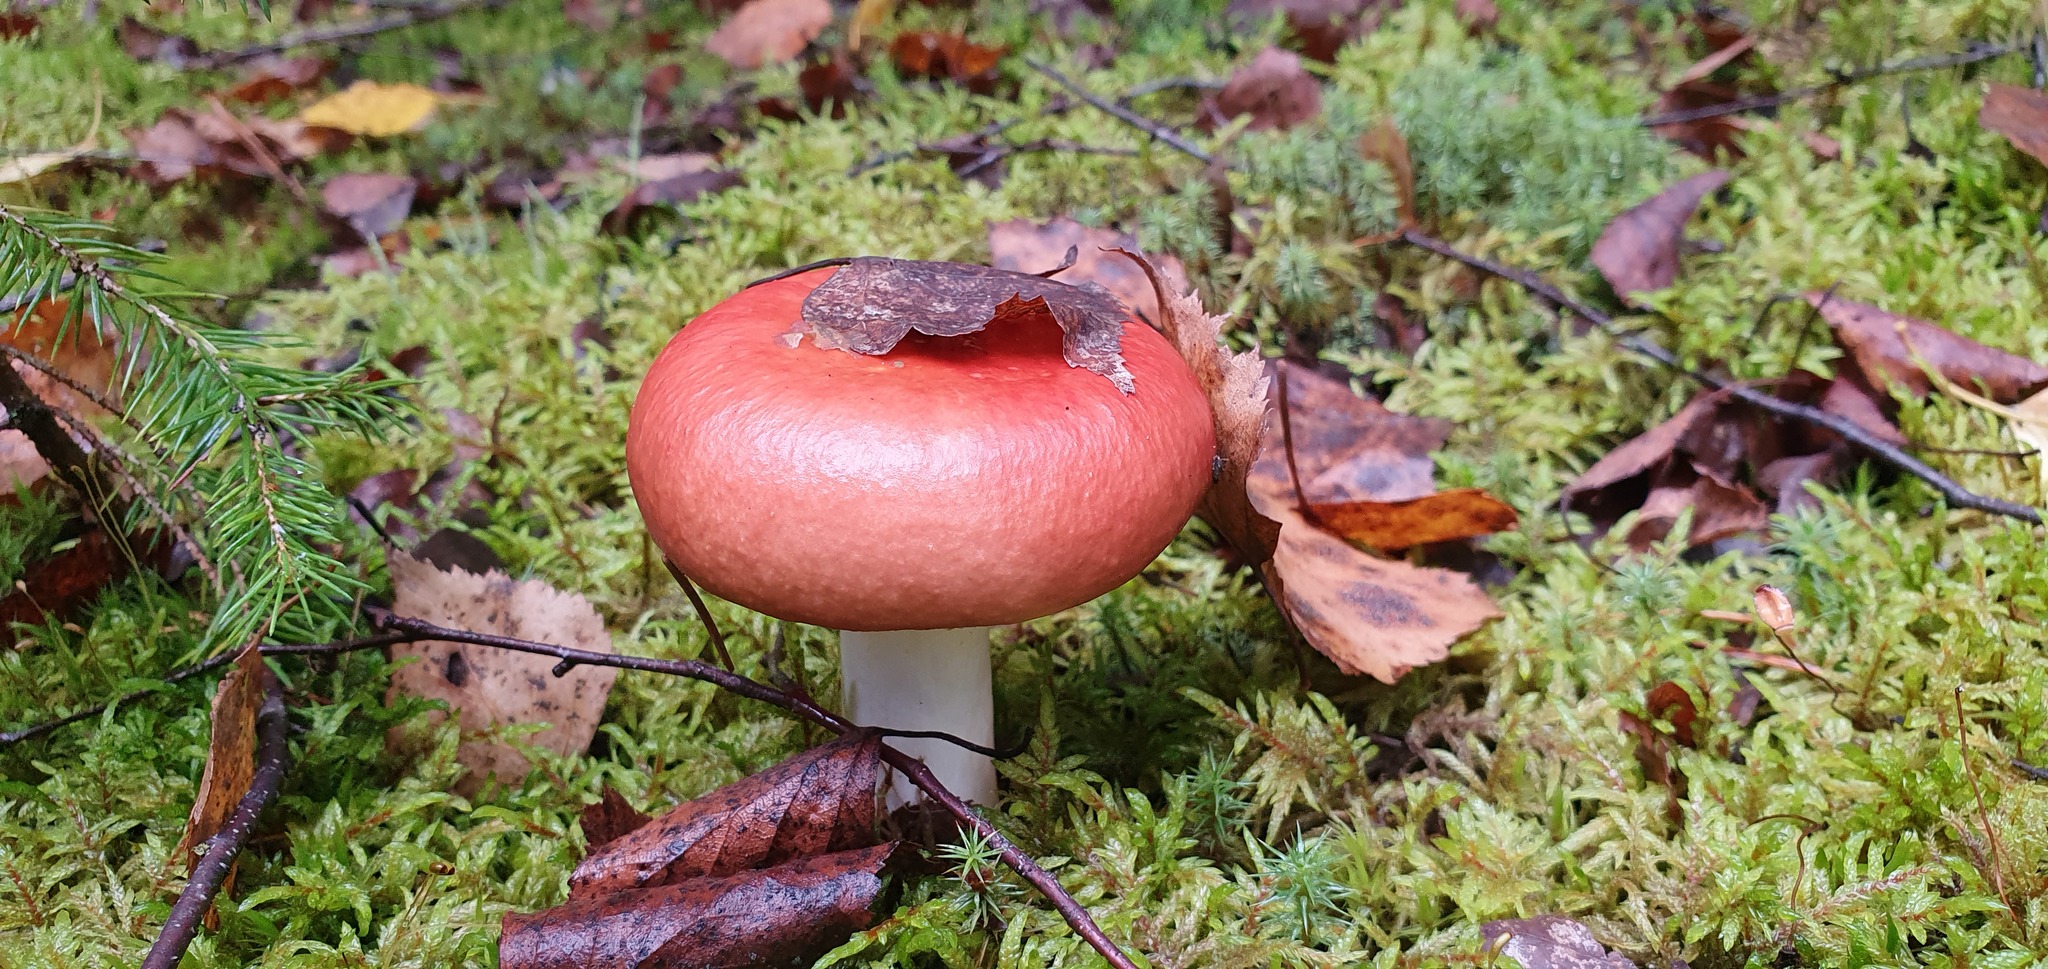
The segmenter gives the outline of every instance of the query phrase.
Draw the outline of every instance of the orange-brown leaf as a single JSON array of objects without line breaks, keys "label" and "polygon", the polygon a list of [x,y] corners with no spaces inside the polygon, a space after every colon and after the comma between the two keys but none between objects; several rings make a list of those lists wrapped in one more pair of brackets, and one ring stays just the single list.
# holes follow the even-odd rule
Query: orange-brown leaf
[{"label": "orange-brown leaf", "polygon": [[740,70],[753,70],[768,64],[785,62],[794,58],[831,23],[832,9],[827,0],[751,0],[742,6],[705,41],[705,49]]},{"label": "orange-brown leaf", "polygon": [[173,855],[184,857],[189,867],[196,864],[205,851],[206,843],[216,835],[249,790],[255,769],[255,722],[259,708],[268,692],[271,673],[253,643],[243,648],[220,683],[212,703],[208,752],[196,797],[188,816],[187,827]]},{"label": "orange-brown leaf", "polygon": [[1397,215],[1403,228],[1414,227],[1418,221],[1412,157],[1404,137],[1391,119],[1386,119],[1360,137],[1359,150],[1366,159],[1376,162],[1386,169],[1394,183]]},{"label": "orange-brown leaf", "polygon": [[1514,509],[1479,488],[1460,488],[1396,502],[1356,501],[1311,504],[1317,520],[1341,537],[1380,549],[1400,549],[1429,543],[1460,540],[1493,534],[1513,528],[1519,519]]},{"label": "orange-brown leaf", "polygon": [[1992,83],[1988,88],[1977,119],[1981,127],[2002,135],[2016,148],[2044,164],[2048,164],[2048,93],[2008,84]]}]

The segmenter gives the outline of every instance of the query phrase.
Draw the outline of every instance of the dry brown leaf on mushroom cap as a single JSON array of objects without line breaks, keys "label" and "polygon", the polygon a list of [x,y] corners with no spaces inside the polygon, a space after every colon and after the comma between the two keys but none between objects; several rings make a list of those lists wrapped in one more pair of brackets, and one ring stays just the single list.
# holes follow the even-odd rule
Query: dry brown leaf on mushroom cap
[{"label": "dry brown leaf on mushroom cap", "polygon": [[[1102,287],[1156,328],[1161,318],[1157,296],[1144,271],[1116,250],[1136,251],[1136,237],[1109,229],[1088,226],[1063,215],[1040,224],[1024,218],[989,224],[988,237],[994,268],[1030,274],[1059,266],[1069,252],[1076,253],[1073,265],[1059,273],[1057,279],[1073,286],[1088,281]],[[1188,282],[1181,260],[1171,255],[1153,253],[1143,257],[1159,269],[1174,293],[1187,289]]]},{"label": "dry brown leaf on mushroom cap", "polygon": [[[409,695],[445,701],[456,712],[464,737],[456,757],[468,771],[457,790],[473,793],[490,773],[506,783],[518,783],[530,769],[526,757],[508,742],[475,734],[505,725],[547,723],[546,729],[520,738],[523,743],[567,755],[587,749],[618,671],[608,667],[577,666],[561,677],[553,676],[554,658],[436,641],[393,645],[393,658],[419,657],[392,673],[390,696]],[[596,611],[585,598],[558,590],[537,579],[517,581],[496,570],[484,574],[440,569],[396,550],[386,557],[394,591],[394,612],[453,628],[546,642],[597,652],[612,652],[610,636]],[[393,728],[391,743],[403,746],[406,728]],[[438,724],[444,716],[436,711],[421,719],[428,725]]]},{"label": "dry brown leaf on mushroom cap", "polygon": [[1698,174],[1668,187],[1654,197],[1620,214],[1607,225],[1591,250],[1591,260],[1620,297],[1631,306],[1642,306],[1637,294],[1666,290],[1676,279],[1685,226],[1703,199],[1726,184],[1731,174],[1721,169]]},{"label": "dry brown leaf on mushroom cap", "polygon": [[1112,293],[1089,281],[1077,286],[1044,277],[968,264],[906,260],[883,257],[854,257],[806,297],[794,336],[810,335],[819,346],[873,356],[887,353],[912,331],[935,337],[952,337],[980,331],[1002,320],[1047,311],[1063,331],[1063,355],[1068,364],[1106,377],[1126,394],[1136,389],[1121,355],[1121,333],[1128,312]]},{"label": "dry brown leaf on mushroom cap", "polygon": [[880,734],[870,731],[856,731],[699,797],[594,847],[569,877],[571,898],[733,873],[802,857],[866,846],[874,841],[877,784],[880,776]]}]

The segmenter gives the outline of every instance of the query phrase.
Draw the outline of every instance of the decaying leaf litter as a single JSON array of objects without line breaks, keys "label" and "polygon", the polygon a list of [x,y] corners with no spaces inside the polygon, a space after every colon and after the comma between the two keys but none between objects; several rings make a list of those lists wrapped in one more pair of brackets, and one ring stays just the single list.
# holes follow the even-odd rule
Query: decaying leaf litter
[{"label": "decaying leaf litter", "polygon": [[[43,9],[9,13],[0,72],[50,78],[60,57],[96,63],[106,89],[20,99],[25,165],[0,204],[51,206],[166,245],[172,278],[225,293],[222,321],[314,341],[271,361],[416,376],[414,415],[377,445],[314,429],[297,447],[390,534],[510,563],[505,577],[581,593],[623,655],[693,656],[705,633],[638,541],[615,444],[638,371],[689,315],[753,279],[813,260],[875,254],[1043,271],[1085,245],[1066,281],[1096,281],[1174,336],[1213,395],[1224,459],[1202,518],[1143,579],[1077,613],[997,633],[1002,733],[1027,737],[996,823],[1054,871],[1116,943],[1159,964],[1438,958],[1496,947],[1521,964],[1674,958],[1922,961],[2022,950],[2038,937],[2037,746],[2039,532],[1994,518],[2040,505],[2041,347],[2031,262],[2039,210],[2025,16],[1969,3],[1840,11],[1865,26],[1571,3],[1547,11],[1457,3],[1052,9],[987,16],[866,3],[859,12],[756,0],[745,9],[638,11],[629,4],[450,6],[449,20],[302,5],[248,31],[190,12],[140,8],[79,25]],[[199,935],[206,952],[370,952],[377,961],[480,958],[517,918],[574,901],[575,818],[592,802],[661,811],[813,747],[823,738],[704,688],[621,674],[585,743],[550,749],[527,714],[435,727],[375,649],[326,661],[271,654],[295,724],[291,769]],[[183,871],[102,831],[176,843],[209,771],[206,686],[163,688],[16,747],[6,945],[33,962],[154,943],[161,917],[114,918],[109,885],[170,903]],[[146,687],[210,652],[204,569],[92,567],[82,596],[33,570],[108,535],[49,480],[18,497],[0,556],[20,579],[7,722],[28,726]],[[1028,965],[1089,958],[1063,921],[971,839],[882,879],[879,903],[845,902],[839,961],[1002,951]],[[710,603],[742,666],[803,696],[833,697],[830,640]],[[117,421],[51,395],[55,422],[94,452],[131,442]],[[572,66],[479,42],[493,23],[602,53]],[[377,588],[398,588],[401,557],[363,528],[342,555]],[[1766,407],[1621,350],[1604,324],[1707,376],[1791,405]],[[1110,247],[1135,250],[1186,275],[1148,294]],[[618,911],[632,919],[763,885],[743,881]],[[125,491],[209,486],[205,476],[151,480],[146,446]],[[530,770],[471,771],[483,744],[517,751]],[[1143,862],[1116,846],[1186,835],[1195,843]],[[121,131],[133,158],[90,147]],[[1243,37],[1209,50],[1201,26]]]}]

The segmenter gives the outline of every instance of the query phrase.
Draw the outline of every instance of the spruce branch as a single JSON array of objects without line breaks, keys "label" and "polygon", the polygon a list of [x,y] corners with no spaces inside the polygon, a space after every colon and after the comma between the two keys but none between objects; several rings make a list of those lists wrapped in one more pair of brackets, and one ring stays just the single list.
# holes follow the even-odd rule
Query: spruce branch
[{"label": "spruce branch", "polygon": [[[149,452],[140,458],[124,454],[122,478],[158,483],[146,504],[158,517],[188,521],[217,590],[210,643],[240,642],[266,631],[293,611],[308,621],[331,618],[360,591],[358,579],[326,549],[339,542],[339,501],[314,480],[313,467],[283,444],[299,430],[346,430],[372,435],[396,416],[402,403],[384,392],[397,382],[364,380],[360,370],[325,375],[266,363],[253,353],[279,344],[274,337],[207,324],[182,309],[196,294],[179,291],[147,268],[149,253],[107,239],[105,225],[0,206],[0,294],[17,307],[32,307],[69,289],[69,301],[57,338],[61,342],[81,326],[101,327],[118,349],[119,374],[113,398],[125,400],[125,410],[112,409]],[[74,474],[61,479],[82,493],[93,486]],[[44,451],[54,468],[78,462]]]}]

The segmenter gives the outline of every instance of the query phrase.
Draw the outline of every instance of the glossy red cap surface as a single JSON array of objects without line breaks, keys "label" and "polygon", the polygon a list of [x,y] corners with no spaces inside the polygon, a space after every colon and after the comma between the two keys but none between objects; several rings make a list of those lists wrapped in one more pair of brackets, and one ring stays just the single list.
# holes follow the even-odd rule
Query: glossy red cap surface
[{"label": "glossy red cap surface", "polygon": [[655,542],[684,572],[720,597],[778,618],[852,630],[945,628],[1021,622],[1083,603],[1136,576],[1177,534],[1208,485],[1215,438],[1206,398],[1166,340],[1141,322],[1125,321],[1121,347],[1136,390],[1127,396],[1101,375],[1068,366],[1061,354],[1061,332],[1048,314],[1032,314],[965,337],[933,338],[913,333],[886,355],[866,356],[786,340],[805,296],[837,270],[823,269],[749,288],[700,315],[672,340],[650,368],[633,407],[627,441],[627,467],[637,502]]}]

